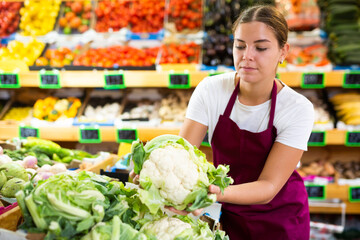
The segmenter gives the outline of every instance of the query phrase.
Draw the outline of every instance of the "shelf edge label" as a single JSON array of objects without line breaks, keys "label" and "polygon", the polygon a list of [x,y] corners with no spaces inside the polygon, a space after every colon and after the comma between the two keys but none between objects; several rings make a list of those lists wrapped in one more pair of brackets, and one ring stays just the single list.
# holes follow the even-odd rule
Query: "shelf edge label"
[{"label": "shelf edge label", "polygon": [[344,73],[343,80],[343,88],[360,88],[360,71],[350,71],[352,72],[348,72]]},{"label": "shelf edge label", "polygon": [[171,89],[188,89],[191,87],[190,80],[190,74],[186,73],[170,73],[169,76],[169,83],[168,87]]},{"label": "shelf edge label", "polygon": [[39,138],[39,132],[40,132],[38,128],[31,127],[25,126],[20,126],[19,129],[19,137],[23,139],[27,138],[28,137],[35,137]]},{"label": "shelf edge label", "polygon": [[104,89],[125,89],[126,87],[125,82],[125,78],[123,73],[108,73],[104,74]]},{"label": "shelf edge label", "polygon": [[0,73],[0,88],[20,88],[20,86],[19,75],[16,73]]},{"label": "shelf edge label", "polygon": [[360,186],[350,186],[348,191],[349,195],[349,202],[360,202]]},{"label": "shelf edge label", "polygon": [[123,128],[121,129],[117,129],[116,131],[117,142],[119,143],[123,142],[127,143],[131,143],[136,140],[138,139],[138,130],[136,129],[127,128]]},{"label": "shelf edge label", "polygon": [[313,73],[304,73],[302,74],[301,83],[301,87],[304,88],[323,88],[325,87],[325,83],[324,78],[325,80],[325,75],[324,73],[320,73],[317,72]]},{"label": "shelf edge label", "polygon": [[61,87],[60,75],[58,72],[54,71],[39,71],[39,77],[40,81],[39,88],[46,89],[60,89]]},{"label": "shelf edge label", "polygon": [[312,131],[308,142],[308,146],[325,146],[326,144],[326,132],[324,131]]},{"label": "shelf edge label", "polygon": [[101,137],[101,133],[99,128],[86,127],[82,128],[80,126],[79,131],[79,142],[82,143],[100,143],[102,142]]},{"label": "shelf edge label", "polygon": [[326,199],[326,185],[321,185],[309,183],[305,183],[306,190],[308,195],[308,199],[313,200],[322,200]]}]

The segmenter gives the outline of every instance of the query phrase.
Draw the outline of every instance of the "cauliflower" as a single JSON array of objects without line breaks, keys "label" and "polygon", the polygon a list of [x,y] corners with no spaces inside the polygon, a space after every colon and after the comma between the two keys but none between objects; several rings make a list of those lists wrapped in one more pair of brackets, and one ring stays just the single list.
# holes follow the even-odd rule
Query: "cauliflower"
[{"label": "cauliflower", "polygon": [[201,208],[207,207],[216,201],[216,196],[213,194],[208,195],[208,185],[213,184],[218,185],[222,190],[234,181],[226,175],[230,167],[221,165],[216,168],[206,160],[205,154],[181,137],[174,135],[162,135],[151,140],[144,146],[138,141],[133,141],[132,148],[131,158],[134,163],[134,173],[139,174],[140,186],[143,188],[139,190],[140,199],[150,210],[153,213],[157,212],[159,208],[165,205],[177,208],[175,209],[192,211]]},{"label": "cauliflower", "polygon": [[156,237],[156,239],[161,240],[189,239],[196,240],[229,240],[228,236],[226,236],[224,231],[217,230],[213,233],[210,229],[209,225],[205,222],[201,220],[196,220],[188,216],[176,215],[172,217],[166,216],[160,219],[146,223],[140,230],[140,232],[145,233],[149,237]]}]

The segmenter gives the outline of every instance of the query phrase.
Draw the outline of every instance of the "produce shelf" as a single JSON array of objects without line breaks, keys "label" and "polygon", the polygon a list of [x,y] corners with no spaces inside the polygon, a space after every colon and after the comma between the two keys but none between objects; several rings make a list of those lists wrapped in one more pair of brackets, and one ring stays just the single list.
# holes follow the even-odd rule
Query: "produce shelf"
[{"label": "produce shelf", "polygon": [[[126,87],[169,87],[169,73],[188,73],[190,77],[190,87],[196,87],[200,81],[211,73],[207,71],[198,71],[191,69],[188,71],[184,68],[174,67],[171,71],[171,67],[167,67],[165,71],[155,71],[147,70],[135,71],[127,70],[123,71]],[[104,75],[113,71],[96,70],[90,71],[73,71],[67,70],[65,71],[59,71],[61,87],[81,88],[104,87]],[[333,71],[324,73],[324,87],[343,87],[343,79],[345,71]],[[40,87],[39,71],[31,71],[29,72],[24,72],[19,74],[20,83],[21,87]],[[279,75],[281,80],[291,87],[300,87],[302,79],[303,72],[281,72]]]},{"label": "produce shelf", "polygon": [[[70,127],[62,127],[56,126],[52,127],[46,126],[48,127],[40,127],[39,130],[40,134],[40,138],[47,139],[54,141],[79,141],[79,127],[74,126]],[[173,134],[177,135],[181,129],[178,127],[137,127],[138,134],[138,138],[142,141],[146,141],[150,140],[155,137],[164,134]],[[345,142],[346,132],[345,130],[338,130],[328,130],[326,136],[326,141],[327,145],[344,145]],[[5,140],[15,137],[19,137],[19,125],[0,123],[0,133],[1,131],[0,139]],[[103,142],[113,142],[117,140],[116,135],[116,128],[109,126],[105,126],[103,127],[99,127],[101,134],[101,138]]]}]

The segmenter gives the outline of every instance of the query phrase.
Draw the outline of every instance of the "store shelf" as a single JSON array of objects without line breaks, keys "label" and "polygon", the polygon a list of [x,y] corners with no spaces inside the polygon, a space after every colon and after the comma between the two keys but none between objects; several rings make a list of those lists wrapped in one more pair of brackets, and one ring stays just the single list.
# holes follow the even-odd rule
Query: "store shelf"
[{"label": "store shelf", "polygon": [[[189,71],[185,68],[174,67],[171,71],[171,67],[167,67],[165,71],[123,71],[126,87],[169,87],[169,73],[189,73],[190,79],[190,87],[196,87],[200,81],[210,74],[210,72],[189,70]],[[69,71],[65,70],[63,71],[59,71],[61,85],[62,87],[79,88],[104,87],[104,75],[111,72],[109,71],[98,70],[88,71]],[[32,71],[18,74],[21,87],[39,87],[40,83],[38,71]],[[325,87],[342,87],[343,83],[344,71],[324,72],[324,79]],[[281,80],[291,87],[300,87],[302,79],[303,72],[281,72],[279,75]]]},{"label": "store shelf", "polygon": [[[39,130],[41,138],[47,139],[55,141],[79,141],[79,127],[71,126],[73,127],[60,127],[58,126],[50,127],[40,127]],[[138,138],[142,141],[146,141],[150,140],[155,137],[164,134],[173,134],[177,135],[181,129],[178,127],[137,127],[138,134]],[[327,140],[326,141],[327,145],[344,145],[345,141],[346,131],[344,130],[328,130],[326,136]],[[1,134],[0,139],[6,140],[14,137],[18,137],[19,133],[19,125],[0,123],[0,130]],[[116,141],[116,131],[115,127],[100,127],[101,137],[102,141],[106,142],[111,140],[111,142]]]}]

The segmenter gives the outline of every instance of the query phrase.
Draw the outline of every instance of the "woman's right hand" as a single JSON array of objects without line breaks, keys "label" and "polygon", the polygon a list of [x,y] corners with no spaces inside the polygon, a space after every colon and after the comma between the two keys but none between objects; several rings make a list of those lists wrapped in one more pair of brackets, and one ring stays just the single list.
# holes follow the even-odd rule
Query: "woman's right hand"
[{"label": "woman's right hand", "polygon": [[139,183],[139,175],[138,175],[133,171],[135,170],[131,170],[131,173],[130,171],[129,176],[133,183],[138,185]]}]

